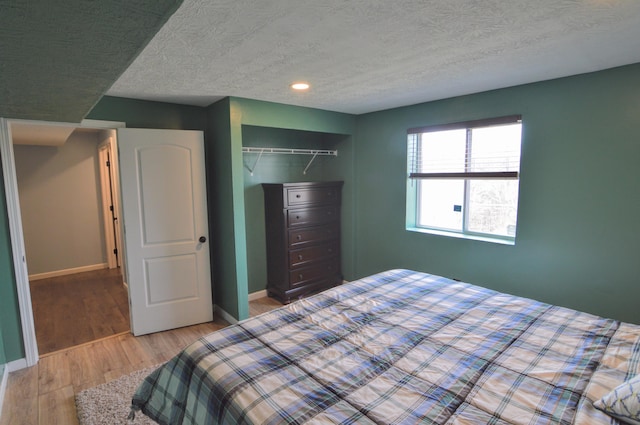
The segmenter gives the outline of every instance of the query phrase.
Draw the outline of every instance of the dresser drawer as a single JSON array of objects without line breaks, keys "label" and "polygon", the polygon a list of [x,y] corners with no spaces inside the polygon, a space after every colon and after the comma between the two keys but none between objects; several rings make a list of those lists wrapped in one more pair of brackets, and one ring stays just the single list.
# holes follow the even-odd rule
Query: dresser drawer
[{"label": "dresser drawer", "polygon": [[290,210],[286,210],[287,216],[287,222],[289,227],[303,226],[308,225],[323,224],[339,220],[339,208],[335,206],[324,207]]},{"label": "dresser drawer", "polygon": [[298,267],[307,263],[325,259],[339,255],[339,244],[336,242],[326,244],[313,246],[305,248],[290,251],[289,256],[289,265],[291,268]]},{"label": "dresser drawer", "polygon": [[289,275],[290,277],[290,285],[293,287],[304,284],[313,280],[326,278],[334,275],[340,272],[339,262],[334,259],[315,264],[311,266],[295,270],[290,271]]},{"label": "dresser drawer", "polygon": [[288,207],[294,207],[303,205],[320,204],[335,204],[339,203],[339,197],[340,191],[335,187],[329,187],[303,188],[286,188],[286,197],[285,202]]},{"label": "dresser drawer", "polygon": [[[338,274],[336,274],[327,278],[318,280],[311,281],[303,285],[298,285],[286,290],[281,296],[285,304],[295,300],[321,291],[330,288],[334,287],[342,283],[342,277]],[[270,296],[278,296],[274,293],[270,293]]]},{"label": "dresser drawer", "polygon": [[320,242],[324,242],[333,239],[339,238],[339,226],[336,224],[329,224],[324,226],[312,227],[307,227],[290,229],[288,232],[288,244],[291,249],[299,248],[303,246]]}]

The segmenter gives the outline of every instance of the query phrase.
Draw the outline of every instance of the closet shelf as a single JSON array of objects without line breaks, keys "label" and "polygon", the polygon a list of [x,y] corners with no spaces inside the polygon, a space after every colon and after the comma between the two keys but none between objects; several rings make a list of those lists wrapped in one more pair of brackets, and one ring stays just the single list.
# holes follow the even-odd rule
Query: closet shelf
[{"label": "closet shelf", "polygon": [[252,176],[263,154],[286,154],[307,155],[311,155],[312,157],[302,173],[305,174],[313,161],[318,156],[337,156],[337,150],[302,149],[292,148],[277,148],[255,147],[242,147],[242,153],[253,153],[258,155],[252,168],[247,167]]}]

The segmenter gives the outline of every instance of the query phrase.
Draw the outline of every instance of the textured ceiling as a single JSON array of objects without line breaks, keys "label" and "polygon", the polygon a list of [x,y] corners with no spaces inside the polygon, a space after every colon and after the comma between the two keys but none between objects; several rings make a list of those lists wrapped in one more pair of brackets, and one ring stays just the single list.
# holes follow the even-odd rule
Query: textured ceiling
[{"label": "textured ceiling", "polygon": [[[127,70],[107,92],[111,95],[205,106],[224,96],[237,96],[351,113],[361,113],[604,69],[640,61],[640,1],[635,0],[334,0],[186,0]],[[307,94],[292,93],[287,86],[295,80],[306,80],[313,86]]]},{"label": "textured ceiling", "polygon": [[104,93],[122,73],[178,7],[182,0],[102,0],[98,1],[74,0],[1,0],[0,5],[0,117],[80,122]]}]

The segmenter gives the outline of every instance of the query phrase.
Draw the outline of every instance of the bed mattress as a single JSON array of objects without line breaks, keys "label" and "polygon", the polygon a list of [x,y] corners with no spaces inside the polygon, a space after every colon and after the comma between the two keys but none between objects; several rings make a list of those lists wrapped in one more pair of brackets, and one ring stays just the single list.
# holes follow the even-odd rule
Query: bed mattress
[{"label": "bed mattress", "polygon": [[419,272],[407,270],[391,270],[351,282],[228,327],[197,340],[145,379],[133,398],[132,407],[162,424],[460,424],[612,424],[612,418],[593,407],[593,402],[625,380],[640,372],[640,326],[605,318]]}]

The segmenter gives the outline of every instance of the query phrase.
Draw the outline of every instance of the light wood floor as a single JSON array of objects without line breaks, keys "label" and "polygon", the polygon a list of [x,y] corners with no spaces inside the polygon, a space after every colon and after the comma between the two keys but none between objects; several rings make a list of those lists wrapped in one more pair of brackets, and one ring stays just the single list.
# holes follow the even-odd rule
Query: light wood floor
[{"label": "light wood floor", "polygon": [[123,285],[122,276],[119,269],[104,269],[95,271],[81,273],[32,281],[30,285],[37,344],[40,355],[46,354],[128,331],[130,330],[127,292]]},{"label": "light wood floor", "polygon": [[[217,318],[214,322],[138,337],[134,337],[130,334],[119,335],[58,352],[42,357],[36,366],[10,373],[0,421],[0,425],[73,425],[78,424],[75,403],[75,393],[118,378],[131,372],[167,361],[187,345],[199,337],[227,326],[227,322]],[[268,297],[250,302],[250,312],[252,316],[282,305]]]}]

